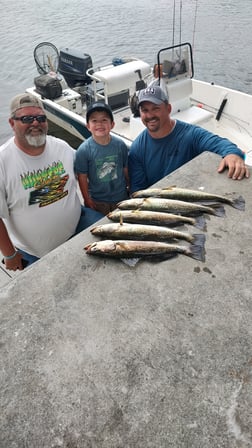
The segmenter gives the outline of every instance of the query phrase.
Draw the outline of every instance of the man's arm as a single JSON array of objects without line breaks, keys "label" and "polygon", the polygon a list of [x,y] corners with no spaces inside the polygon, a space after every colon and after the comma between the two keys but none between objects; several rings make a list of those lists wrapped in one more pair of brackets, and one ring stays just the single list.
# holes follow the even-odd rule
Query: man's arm
[{"label": "man's arm", "polygon": [[10,238],[8,232],[4,223],[2,219],[0,217],[0,250],[4,258],[5,265],[6,269],[12,270],[16,271],[17,269],[21,270],[23,269],[22,262],[22,255],[17,251]]}]

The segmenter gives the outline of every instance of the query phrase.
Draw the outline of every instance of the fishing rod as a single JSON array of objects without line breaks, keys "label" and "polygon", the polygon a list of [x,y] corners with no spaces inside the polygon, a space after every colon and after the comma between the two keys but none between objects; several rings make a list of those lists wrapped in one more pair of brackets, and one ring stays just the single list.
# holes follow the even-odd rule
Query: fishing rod
[{"label": "fishing rod", "polygon": [[[173,5],[173,25],[172,42],[172,46],[175,46],[175,37],[176,19],[176,0],[174,0]],[[182,0],[180,0],[179,17],[179,44],[183,43],[182,42]],[[181,55],[182,54],[178,55],[180,57]],[[173,55],[174,57],[174,54]]]},{"label": "fishing rod", "polygon": [[196,1],[195,6],[194,24],[193,33],[192,46],[193,52],[194,50],[195,37],[196,31],[196,23],[197,19],[198,5],[198,0],[194,0]]},{"label": "fishing rod", "polygon": [[[198,0],[195,0],[195,8],[193,26],[193,28],[192,49],[194,50],[195,39],[196,31],[196,27],[198,8]],[[179,7],[179,44],[183,43],[182,42],[182,14],[183,4],[183,0],[180,0]],[[172,46],[176,45],[175,44],[175,38],[176,18],[176,0],[174,0],[173,3],[173,21],[172,40]],[[182,55],[177,55],[180,56]]]}]

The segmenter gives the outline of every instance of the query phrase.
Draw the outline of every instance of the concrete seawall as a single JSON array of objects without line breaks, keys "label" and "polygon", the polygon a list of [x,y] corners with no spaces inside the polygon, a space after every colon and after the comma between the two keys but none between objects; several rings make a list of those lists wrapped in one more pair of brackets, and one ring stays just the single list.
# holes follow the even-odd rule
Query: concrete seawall
[{"label": "concrete seawall", "polygon": [[[207,191],[235,197],[242,195],[246,202],[245,213],[225,204],[225,217],[207,217],[206,246],[206,261],[203,263],[182,255],[160,263],[141,261],[133,269],[118,260],[88,256],[82,248],[95,239],[88,229],[18,275],[0,290],[1,330],[0,358],[1,366],[0,381],[1,385],[0,448],[90,448],[203,448],[249,448],[252,444],[252,252],[252,213],[251,180],[235,181],[228,179],[226,173],[218,174],[219,156],[204,154],[178,170],[160,182],[161,186],[175,185],[195,189],[202,187]],[[187,230],[196,234],[199,230],[188,226]]]}]

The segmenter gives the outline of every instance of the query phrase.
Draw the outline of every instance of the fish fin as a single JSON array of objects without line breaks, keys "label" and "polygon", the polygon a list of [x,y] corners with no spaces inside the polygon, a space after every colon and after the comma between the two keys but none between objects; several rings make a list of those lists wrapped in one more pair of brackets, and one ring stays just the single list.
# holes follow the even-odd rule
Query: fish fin
[{"label": "fish fin", "polygon": [[147,260],[156,263],[162,262],[169,259],[174,258],[178,256],[178,254],[177,252],[173,252],[172,253],[160,254],[156,255],[152,254],[143,256],[145,257],[137,258],[121,258],[121,261],[130,267],[135,267],[138,262],[140,261]]},{"label": "fish fin", "polygon": [[156,255],[150,255],[149,259],[153,262],[162,262],[172,258],[174,258],[178,256],[178,253],[176,252],[171,252],[171,253]]},{"label": "fish fin", "polygon": [[188,255],[192,258],[196,260],[204,262],[205,260],[205,247],[199,244],[191,244],[189,248],[189,250]]},{"label": "fish fin", "polygon": [[125,264],[130,267],[135,267],[136,265],[140,260],[140,258],[121,258],[121,261]]},{"label": "fish fin", "polygon": [[204,234],[193,234],[194,241],[194,245],[202,247],[204,250],[205,242],[206,238]]},{"label": "fish fin", "polygon": [[220,205],[217,207],[210,206],[213,208],[214,212],[213,214],[216,216],[221,217],[225,216],[225,211],[224,206]]},{"label": "fish fin", "polygon": [[168,252],[170,253],[157,254],[153,254],[147,255],[147,253],[144,257],[138,258],[125,258],[121,259],[124,263],[131,267],[133,267],[140,261],[144,261],[144,260],[156,263],[162,262],[169,259],[174,258],[178,256],[178,253],[176,252]]},{"label": "fish fin", "polygon": [[196,227],[201,230],[204,231],[208,230],[207,229],[207,226],[205,217],[201,215],[199,215],[199,216],[195,218],[195,227]]},{"label": "fish fin", "polygon": [[229,205],[231,205],[235,208],[242,211],[245,211],[245,199],[241,196],[239,196],[239,197],[231,201],[233,202]]}]

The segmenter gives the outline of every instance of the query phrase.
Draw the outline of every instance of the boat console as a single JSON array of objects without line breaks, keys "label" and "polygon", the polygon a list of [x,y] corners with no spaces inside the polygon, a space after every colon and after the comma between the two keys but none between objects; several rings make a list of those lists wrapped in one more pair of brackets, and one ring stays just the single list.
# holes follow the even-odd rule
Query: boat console
[{"label": "boat console", "polygon": [[166,89],[169,97],[169,101],[172,105],[172,113],[178,113],[190,107],[191,103],[190,99],[192,92],[193,63],[192,54],[192,49],[190,43],[186,43],[175,46],[164,48],[159,51],[157,57],[157,63],[153,70],[160,86]]},{"label": "boat console", "polygon": [[119,65],[113,65],[100,68],[94,71],[92,68],[86,72],[92,81],[92,94],[95,101],[103,101],[107,103],[111,106],[112,110],[119,107],[128,107],[129,103],[129,99],[135,92],[137,87],[141,85],[140,89],[146,86],[146,85],[143,79],[151,75],[151,68],[149,64],[141,60],[132,58],[132,59],[123,60]]},{"label": "boat console", "polygon": [[212,113],[192,103],[194,66],[193,65],[192,48],[190,43],[186,43],[164,48],[159,51],[157,57],[157,63],[154,68],[154,75],[156,79],[152,81],[157,83],[165,90],[166,90],[169,97],[169,101],[172,106],[172,110],[171,114],[174,119],[178,119],[193,124],[201,124],[204,122],[208,121],[213,117]]}]

